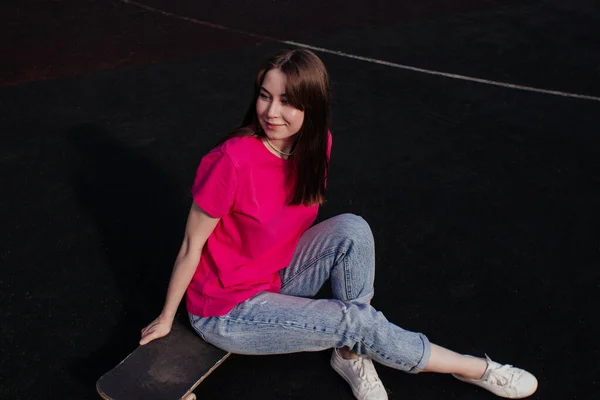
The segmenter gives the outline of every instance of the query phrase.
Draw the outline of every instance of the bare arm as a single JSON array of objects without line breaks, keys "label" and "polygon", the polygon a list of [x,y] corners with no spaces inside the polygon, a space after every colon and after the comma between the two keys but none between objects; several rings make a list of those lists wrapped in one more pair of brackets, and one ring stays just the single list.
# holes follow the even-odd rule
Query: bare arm
[{"label": "bare arm", "polygon": [[197,267],[201,256],[202,250],[208,238],[215,228],[219,220],[208,215],[194,203],[191,208],[189,213],[183,242],[175,263],[168,288],[165,303],[161,313],[155,320],[142,330],[140,344],[143,345],[155,339],[165,336],[170,332],[175,314]]}]

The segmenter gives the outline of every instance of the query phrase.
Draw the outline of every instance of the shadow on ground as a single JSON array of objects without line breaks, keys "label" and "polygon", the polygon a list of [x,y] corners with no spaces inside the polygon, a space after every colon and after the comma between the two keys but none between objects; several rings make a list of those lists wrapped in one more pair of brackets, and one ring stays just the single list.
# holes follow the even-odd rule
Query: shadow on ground
[{"label": "shadow on ground", "polygon": [[101,246],[106,258],[105,262],[113,276],[118,293],[106,293],[106,296],[119,296],[123,308],[108,341],[89,355],[70,365],[71,373],[89,387],[93,387],[99,376],[113,367],[133,350],[130,345],[136,342],[139,330],[155,317],[161,308],[171,270],[167,266],[172,264],[179,245],[185,224],[189,200],[183,190],[151,161],[143,156],[134,146],[126,146],[100,126],[86,124],[73,127],[66,136],[78,159],[72,172],[72,182],[82,207],[94,219],[101,238]]}]

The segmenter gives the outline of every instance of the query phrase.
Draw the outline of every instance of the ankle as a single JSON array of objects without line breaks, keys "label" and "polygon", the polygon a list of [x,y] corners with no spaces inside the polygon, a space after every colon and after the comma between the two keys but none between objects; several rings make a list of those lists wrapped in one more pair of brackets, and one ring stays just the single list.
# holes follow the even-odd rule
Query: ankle
[{"label": "ankle", "polygon": [[465,378],[478,380],[483,378],[488,367],[488,363],[486,359],[479,358],[467,356],[463,356],[467,362],[458,374]]},{"label": "ankle", "polygon": [[338,352],[342,358],[347,360],[350,359],[358,359],[359,357],[357,354],[352,351],[347,347],[343,347],[341,348],[337,348]]}]

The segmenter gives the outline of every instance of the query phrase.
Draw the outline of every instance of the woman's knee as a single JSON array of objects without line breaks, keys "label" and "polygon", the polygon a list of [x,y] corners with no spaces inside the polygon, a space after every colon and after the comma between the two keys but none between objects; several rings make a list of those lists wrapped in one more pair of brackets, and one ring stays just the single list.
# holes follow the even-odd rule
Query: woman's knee
[{"label": "woman's knee", "polygon": [[360,216],[349,213],[345,213],[332,218],[336,219],[336,227],[337,232],[342,234],[348,238],[373,244],[373,235],[370,227],[366,220]]},{"label": "woman's knee", "polygon": [[375,270],[375,255],[373,235],[367,222],[362,218],[353,214],[344,214],[339,216],[334,236],[340,245],[340,250],[343,254],[343,261],[336,265],[340,266],[332,272],[332,286],[335,297],[347,301],[355,303],[368,303],[373,296],[373,289]]}]

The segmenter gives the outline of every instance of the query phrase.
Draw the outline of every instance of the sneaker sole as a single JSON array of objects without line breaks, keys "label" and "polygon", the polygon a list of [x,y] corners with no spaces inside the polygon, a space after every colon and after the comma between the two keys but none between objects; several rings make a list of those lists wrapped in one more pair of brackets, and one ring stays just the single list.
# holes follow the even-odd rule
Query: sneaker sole
[{"label": "sneaker sole", "polygon": [[500,397],[515,399],[521,399],[526,398],[532,395],[537,391],[538,387],[538,382],[536,378],[534,377],[535,381],[535,385],[533,389],[530,393],[516,396],[517,397],[510,397],[498,394],[494,392],[482,385],[480,385],[472,380],[465,378],[455,374],[452,374],[455,378],[463,382],[471,384],[481,388],[491,393]]}]

